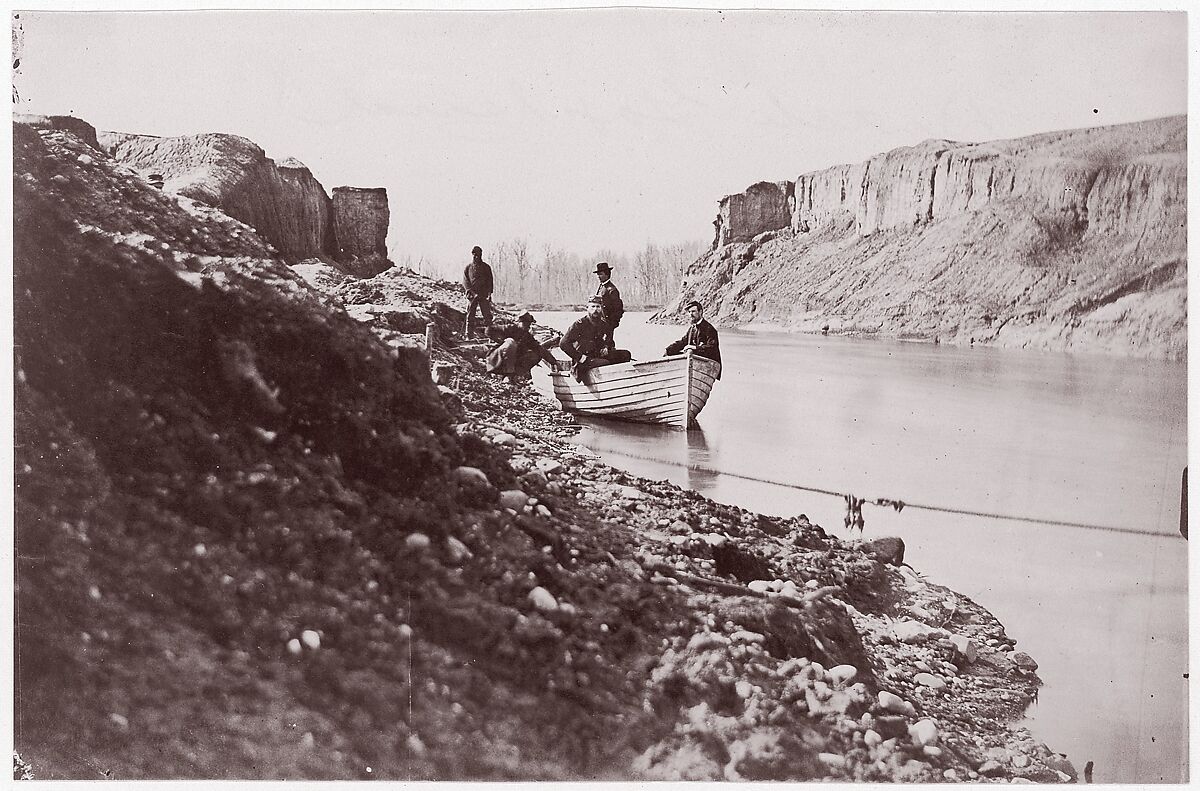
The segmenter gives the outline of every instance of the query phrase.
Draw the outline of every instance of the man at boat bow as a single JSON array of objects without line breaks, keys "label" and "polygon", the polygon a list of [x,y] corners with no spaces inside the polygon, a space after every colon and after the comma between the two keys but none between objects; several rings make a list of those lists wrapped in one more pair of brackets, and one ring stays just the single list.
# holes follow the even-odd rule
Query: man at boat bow
[{"label": "man at boat bow", "polygon": [[[691,323],[683,337],[669,345],[665,351],[665,355],[675,355],[690,351],[695,355],[721,362],[718,334],[714,326],[703,318],[703,307],[698,301],[692,300],[687,303],[686,307]],[[720,380],[720,368],[716,377]]]}]

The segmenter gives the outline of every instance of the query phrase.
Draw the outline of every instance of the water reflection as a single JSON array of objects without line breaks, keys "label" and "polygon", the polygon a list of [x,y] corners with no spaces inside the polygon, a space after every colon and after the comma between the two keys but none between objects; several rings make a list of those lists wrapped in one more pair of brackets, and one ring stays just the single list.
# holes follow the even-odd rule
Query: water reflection
[{"label": "water reflection", "polygon": [[[702,414],[700,431],[600,421],[588,424],[578,440],[633,475],[674,482],[720,501],[783,517],[802,514],[840,536],[845,504],[836,497],[746,480],[750,476],[828,490],[989,512],[1121,527],[1162,534],[1152,538],[906,509],[867,509],[866,537],[902,535],[912,565],[991,610],[1039,663],[1045,685],[1031,715],[1036,735],[1080,765],[1095,760],[1097,782],[1158,782],[1188,779],[1188,714],[1187,545],[1179,536],[1181,470],[1187,462],[1187,367],[1176,363],[1016,351],[926,346],[854,339],[752,334],[721,330],[725,372]],[[650,357],[678,335],[677,328],[640,325],[628,315],[621,327],[635,356]]]}]

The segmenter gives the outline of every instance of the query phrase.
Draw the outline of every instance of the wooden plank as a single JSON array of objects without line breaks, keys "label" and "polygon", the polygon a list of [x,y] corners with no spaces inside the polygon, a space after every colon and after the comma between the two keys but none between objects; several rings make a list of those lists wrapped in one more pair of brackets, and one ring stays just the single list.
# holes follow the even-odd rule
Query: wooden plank
[{"label": "wooden plank", "polygon": [[668,397],[684,397],[687,391],[682,382],[678,383],[669,383],[646,388],[633,387],[599,393],[586,391],[558,389],[554,394],[561,399],[568,399],[584,402],[635,399],[644,399]]},{"label": "wooden plank", "polygon": [[554,382],[554,391],[560,393],[589,393],[599,396],[617,395],[626,392],[636,391],[649,392],[660,389],[686,389],[686,378],[681,376],[674,376],[650,377],[633,380],[624,380],[603,383],[602,385],[583,385],[572,380],[567,381],[559,376]]}]

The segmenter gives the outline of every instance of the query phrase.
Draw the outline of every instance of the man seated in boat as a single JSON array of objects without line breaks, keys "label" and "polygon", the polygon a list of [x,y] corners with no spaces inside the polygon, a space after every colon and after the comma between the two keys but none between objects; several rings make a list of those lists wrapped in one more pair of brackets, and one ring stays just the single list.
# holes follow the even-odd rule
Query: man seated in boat
[{"label": "man seated in boat", "polygon": [[557,344],[556,339],[542,344],[533,335],[531,329],[534,323],[534,317],[527,312],[518,317],[517,324],[489,328],[487,332],[489,339],[501,344],[488,353],[486,360],[486,366],[489,373],[507,376],[513,380],[530,377],[530,370],[539,362],[545,362],[551,369],[555,369],[555,360],[547,348]]},{"label": "man seated in boat", "polygon": [[[686,304],[686,310],[692,322],[683,337],[669,345],[665,351],[666,356],[675,355],[690,351],[695,355],[721,362],[718,334],[714,326],[703,318],[703,307],[698,301],[692,300]],[[720,368],[716,377],[720,380]]]},{"label": "man seated in boat", "polygon": [[582,373],[592,367],[631,361],[631,356],[628,351],[613,349],[608,340],[610,329],[604,315],[602,298],[594,295],[587,303],[587,314],[574,322],[560,341],[559,346],[572,361],[571,370],[577,380],[582,381]]}]

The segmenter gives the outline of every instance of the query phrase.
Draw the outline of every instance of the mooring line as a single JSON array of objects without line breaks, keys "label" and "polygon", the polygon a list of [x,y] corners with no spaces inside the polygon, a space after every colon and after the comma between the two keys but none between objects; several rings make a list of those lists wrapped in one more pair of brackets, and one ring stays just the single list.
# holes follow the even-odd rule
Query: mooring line
[{"label": "mooring line", "polygon": [[[1034,524],[1049,525],[1162,538],[1183,538],[1175,533],[1152,532],[1123,527],[996,513],[901,501],[890,498],[864,499],[867,504],[891,503],[902,503],[903,507],[935,512],[1003,520]],[[825,495],[845,498],[848,494],[827,489],[777,481],[738,473],[714,470],[699,464],[675,462],[628,452],[611,450],[606,452],[614,455],[677,467],[693,471],[730,477],[785,488]]]}]

